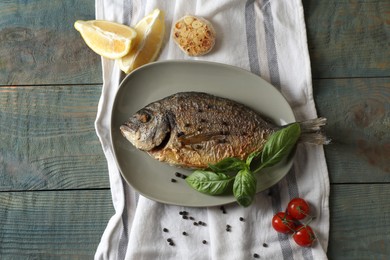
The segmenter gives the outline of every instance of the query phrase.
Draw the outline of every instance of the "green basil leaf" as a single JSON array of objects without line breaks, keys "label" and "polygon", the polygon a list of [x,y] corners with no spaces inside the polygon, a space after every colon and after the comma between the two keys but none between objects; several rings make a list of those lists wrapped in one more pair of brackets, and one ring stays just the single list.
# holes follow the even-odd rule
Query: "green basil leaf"
[{"label": "green basil leaf", "polygon": [[271,136],[266,143],[264,147],[262,152],[261,159],[262,164],[260,168],[270,167],[278,163],[286,156],[291,152],[300,136],[301,132],[300,125],[297,123],[293,123],[287,127],[280,130],[271,135]]},{"label": "green basil leaf", "polygon": [[247,157],[246,162],[246,164],[249,168],[250,166],[250,165],[253,159],[257,157],[261,152],[257,151],[254,152],[253,152]]},{"label": "green basil leaf", "polygon": [[244,170],[239,171],[236,176],[234,180],[233,187],[233,194],[237,201],[241,206],[247,207],[251,204],[256,193],[257,180],[256,179],[254,175],[247,169],[242,169]]},{"label": "green basil leaf", "polygon": [[209,168],[214,172],[225,172],[223,173],[230,172],[236,172],[244,168],[245,166],[245,162],[237,158],[231,157],[229,157],[222,160],[215,164],[209,164]]},{"label": "green basil leaf", "polygon": [[210,195],[217,195],[225,193],[231,186],[233,179],[234,181],[234,176],[230,176],[222,173],[217,173],[209,171],[201,170],[196,170],[185,179],[187,183],[193,188],[198,191]]}]

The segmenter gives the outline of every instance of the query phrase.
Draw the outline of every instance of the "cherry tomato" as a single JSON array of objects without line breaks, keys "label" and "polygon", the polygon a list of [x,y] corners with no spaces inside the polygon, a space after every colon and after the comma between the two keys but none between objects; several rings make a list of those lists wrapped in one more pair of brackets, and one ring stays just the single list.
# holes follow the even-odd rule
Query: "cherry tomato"
[{"label": "cherry tomato", "polygon": [[282,233],[293,233],[295,229],[295,224],[294,220],[291,216],[284,212],[280,212],[275,215],[274,216],[272,220],[272,225],[275,230]]},{"label": "cherry tomato", "polygon": [[289,203],[286,210],[289,215],[295,219],[298,220],[304,219],[309,213],[309,205],[304,199],[300,198],[293,198]]},{"label": "cherry tomato", "polygon": [[301,246],[305,247],[309,247],[313,244],[316,239],[316,237],[311,227],[307,225],[299,225],[296,230],[297,231],[293,234],[293,238],[296,243]]}]

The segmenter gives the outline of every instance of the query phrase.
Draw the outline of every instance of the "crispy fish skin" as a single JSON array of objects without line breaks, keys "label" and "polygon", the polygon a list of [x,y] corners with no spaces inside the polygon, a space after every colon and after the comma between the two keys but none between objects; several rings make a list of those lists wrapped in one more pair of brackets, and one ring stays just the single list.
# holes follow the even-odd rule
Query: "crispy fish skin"
[{"label": "crispy fish skin", "polygon": [[261,150],[269,135],[279,128],[266,121],[259,115],[247,107],[234,101],[204,93],[194,92],[181,92],[152,103],[148,105],[139,111],[120,127],[122,133],[135,147],[146,152],[154,158],[172,165],[188,168],[207,168],[209,163],[215,163],[227,157],[245,158],[254,151]]}]

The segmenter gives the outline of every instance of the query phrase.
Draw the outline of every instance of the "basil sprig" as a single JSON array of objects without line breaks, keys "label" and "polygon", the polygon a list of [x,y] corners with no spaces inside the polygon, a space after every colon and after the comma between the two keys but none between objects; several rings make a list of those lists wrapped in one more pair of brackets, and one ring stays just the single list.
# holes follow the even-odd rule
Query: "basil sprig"
[{"label": "basil sprig", "polygon": [[261,163],[258,169],[254,170],[254,174],[264,168],[273,166],[278,163],[284,158],[289,155],[299,138],[301,134],[300,124],[294,123],[287,127],[280,130],[276,132],[272,135],[270,137],[267,141],[261,153]]},{"label": "basil sprig", "polygon": [[257,180],[253,173],[248,169],[243,169],[239,171],[235,177],[233,187],[233,194],[239,204],[245,207],[247,207],[251,204],[256,193],[257,181]]},{"label": "basil sprig", "polygon": [[[225,194],[232,191],[234,196],[239,204],[244,207],[249,206],[252,202],[256,193],[257,181],[255,174],[259,172],[264,168],[273,166],[278,163],[284,158],[289,155],[297,142],[301,134],[300,124],[296,123],[292,123],[286,127],[279,130],[270,136],[261,152],[257,151],[250,154],[245,161],[233,157],[226,158],[215,164],[211,164],[207,170],[197,170],[187,177],[186,181],[191,187],[200,192],[210,195],[218,195]],[[260,157],[260,163],[257,169],[251,170],[251,164],[254,159]]]},{"label": "basil sprig", "polygon": [[219,195],[224,193],[228,190],[232,183],[235,177],[222,173],[218,173],[210,171],[204,170],[196,170],[190,175],[186,178],[186,182],[192,187],[198,191],[210,195]]}]

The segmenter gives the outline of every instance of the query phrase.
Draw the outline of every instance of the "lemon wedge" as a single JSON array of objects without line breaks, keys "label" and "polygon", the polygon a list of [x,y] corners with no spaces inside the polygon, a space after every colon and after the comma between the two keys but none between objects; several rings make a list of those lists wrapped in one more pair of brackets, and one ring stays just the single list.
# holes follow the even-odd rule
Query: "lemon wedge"
[{"label": "lemon wedge", "polygon": [[77,20],[74,24],[75,29],[79,31],[86,44],[95,52],[100,55],[107,58],[113,59],[117,59],[122,57],[129,53],[134,45],[134,40],[137,35],[136,31],[132,28],[128,26],[121,24],[113,22],[101,20],[91,20],[87,21]]},{"label": "lemon wedge", "polygon": [[126,73],[130,73],[133,70],[147,63],[151,62],[155,60],[161,48],[165,32],[165,27],[164,12],[158,9],[156,9],[150,13],[137,23],[134,27],[137,33],[137,35],[134,41],[135,46],[127,55],[119,59],[119,66],[122,71]]}]

